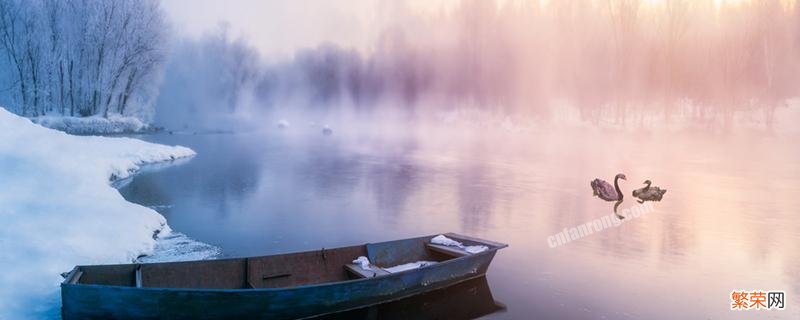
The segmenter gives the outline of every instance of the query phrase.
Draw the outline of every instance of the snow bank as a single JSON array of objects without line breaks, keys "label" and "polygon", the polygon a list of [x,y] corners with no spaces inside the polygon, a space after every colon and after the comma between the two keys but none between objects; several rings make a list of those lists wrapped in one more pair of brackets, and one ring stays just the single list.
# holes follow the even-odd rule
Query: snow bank
[{"label": "snow bank", "polygon": [[128,138],[112,138],[89,136],[75,136],[42,127],[0,108],[0,222],[0,264],[3,268],[0,278],[0,319],[57,317],[59,313],[59,292],[60,274],[79,264],[124,263],[133,261],[141,255],[153,252],[155,246],[154,233],[159,230],[162,237],[170,234],[165,218],[152,209],[128,202],[110,184],[110,180],[124,178],[134,173],[144,164],[166,161],[195,155],[192,150],[184,147],[159,145]]},{"label": "snow bank", "polygon": [[31,118],[32,121],[43,126],[72,134],[79,134],[83,135],[94,134],[125,133],[130,133],[146,131],[151,128],[136,117],[127,117],[116,115],[112,115],[107,118],[99,117],[101,116],[81,117],[57,116],[44,116]]}]

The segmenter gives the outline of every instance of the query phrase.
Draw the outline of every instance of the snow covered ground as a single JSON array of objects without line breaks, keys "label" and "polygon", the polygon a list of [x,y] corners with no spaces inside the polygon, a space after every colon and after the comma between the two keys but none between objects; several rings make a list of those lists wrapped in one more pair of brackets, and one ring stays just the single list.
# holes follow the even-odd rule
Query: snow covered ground
[{"label": "snow covered ground", "polygon": [[83,135],[94,134],[129,133],[148,131],[151,127],[135,117],[125,117],[116,115],[112,115],[107,118],[99,117],[101,116],[81,117],[57,116],[44,116],[31,118],[31,121],[46,127],[73,134],[79,134]]},{"label": "snow covered ground", "polygon": [[128,202],[111,185],[112,180],[123,179],[135,173],[145,164],[156,163],[194,156],[194,152],[186,147],[158,145],[128,138],[113,138],[89,136],[75,136],[42,127],[0,108],[0,265],[4,269],[0,274],[0,319],[41,318],[59,316],[61,274],[79,264],[118,263],[132,262],[142,255],[158,250],[154,234],[159,231],[161,250],[170,250],[170,243],[193,246],[184,236],[171,232],[164,217],[152,209]]}]

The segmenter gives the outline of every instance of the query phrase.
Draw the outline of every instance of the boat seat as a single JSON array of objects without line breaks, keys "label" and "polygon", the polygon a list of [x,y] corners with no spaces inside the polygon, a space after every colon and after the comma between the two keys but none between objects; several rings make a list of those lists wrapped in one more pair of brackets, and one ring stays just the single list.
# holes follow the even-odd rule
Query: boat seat
[{"label": "boat seat", "polygon": [[470,253],[466,251],[461,248],[450,246],[446,246],[437,244],[427,243],[426,245],[430,250],[454,257],[460,257],[470,255]]},{"label": "boat seat", "polygon": [[361,278],[370,278],[378,276],[388,275],[389,272],[381,268],[374,265],[370,265],[371,270],[365,270],[361,268],[359,264],[345,264],[345,269],[349,272]]}]

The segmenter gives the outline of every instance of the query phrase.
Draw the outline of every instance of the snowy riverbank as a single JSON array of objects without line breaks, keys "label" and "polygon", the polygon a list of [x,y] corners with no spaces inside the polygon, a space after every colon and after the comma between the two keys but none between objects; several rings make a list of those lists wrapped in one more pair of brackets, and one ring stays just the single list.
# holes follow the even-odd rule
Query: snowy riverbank
[{"label": "snowy riverbank", "polygon": [[139,256],[153,252],[156,246],[155,231],[164,238],[170,234],[165,218],[152,209],[128,202],[110,184],[110,180],[125,178],[137,172],[142,165],[194,156],[194,151],[185,147],[159,145],[128,138],[114,138],[87,136],[75,136],[42,127],[0,108],[0,222],[0,265],[4,266],[0,278],[0,319],[39,318],[58,315],[60,274],[78,264],[117,263],[131,262]]},{"label": "snowy riverbank", "polygon": [[105,118],[99,116],[83,117],[55,116],[43,116],[31,118],[31,121],[42,126],[72,134],[86,135],[93,134],[110,134],[133,133],[148,131],[153,128],[136,117],[128,117],[113,115]]}]

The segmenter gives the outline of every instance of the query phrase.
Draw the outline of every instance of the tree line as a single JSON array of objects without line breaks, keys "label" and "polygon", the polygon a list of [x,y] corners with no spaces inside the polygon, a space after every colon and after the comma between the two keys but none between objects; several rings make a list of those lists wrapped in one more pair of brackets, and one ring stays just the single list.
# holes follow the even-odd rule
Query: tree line
[{"label": "tree line", "polygon": [[[578,108],[583,119],[595,121],[601,117],[621,117],[633,113],[663,114],[667,116],[684,112],[688,104],[702,118],[706,113],[725,118],[740,110],[760,109],[769,112],[800,92],[800,5],[793,1],[770,1],[734,2],[707,0],[666,0],[657,2],[637,0],[585,1],[581,0],[537,1],[478,1],[464,0],[446,12],[435,14],[393,14],[398,20],[386,28],[366,52],[331,44],[300,50],[286,60],[261,63],[255,50],[244,40],[216,34],[183,46],[182,54],[192,56],[174,60],[172,70],[181,70],[180,64],[193,65],[192,73],[228,65],[226,77],[239,80],[233,87],[222,83],[212,86],[227,92],[222,96],[243,98],[214,101],[210,109],[235,110],[244,106],[256,108],[308,108],[328,111],[342,105],[368,110],[387,101],[408,109],[444,108],[466,104],[510,112],[548,114],[554,102],[566,102]],[[196,53],[198,47],[220,55],[205,55]],[[172,75],[174,88],[185,84]]]},{"label": "tree line", "polygon": [[55,113],[60,115],[79,116],[101,115],[106,117],[110,114],[139,115],[152,111],[152,102],[157,94],[157,78],[161,72],[165,54],[165,19],[157,0],[84,0],[80,1],[58,0],[0,0],[0,71],[0,104],[23,116],[36,116]]},{"label": "tree line", "polygon": [[163,116],[177,118],[203,112],[221,116],[245,109],[301,108],[335,110],[339,105],[368,110],[387,103],[413,110],[469,105],[511,112],[549,114],[555,101],[575,105],[585,119],[596,120],[602,116],[619,116],[635,112],[666,115],[680,113],[690,104],[696,113],[729,115],[737,110],[757,108],[769,111],[798,95],[800,79],[800,6],[795,0],[734,2],[709,0],[502,1],[462,0],[443,12],[423,14],[396,9],[397,3],[386,4],[394,21],[387,25],[366,51],[329,44],[298,50],[289,58],[267,62],[245,38],[233,39],[226,26],[201,38],[177,39],[167,57],[165,20],[157,0],[128,1],[124,0],[0,0],[0,47],[6,59],[0,59],[0,103],[27,117],[50,113],[69,115],[151,114],[155,104]]}]

